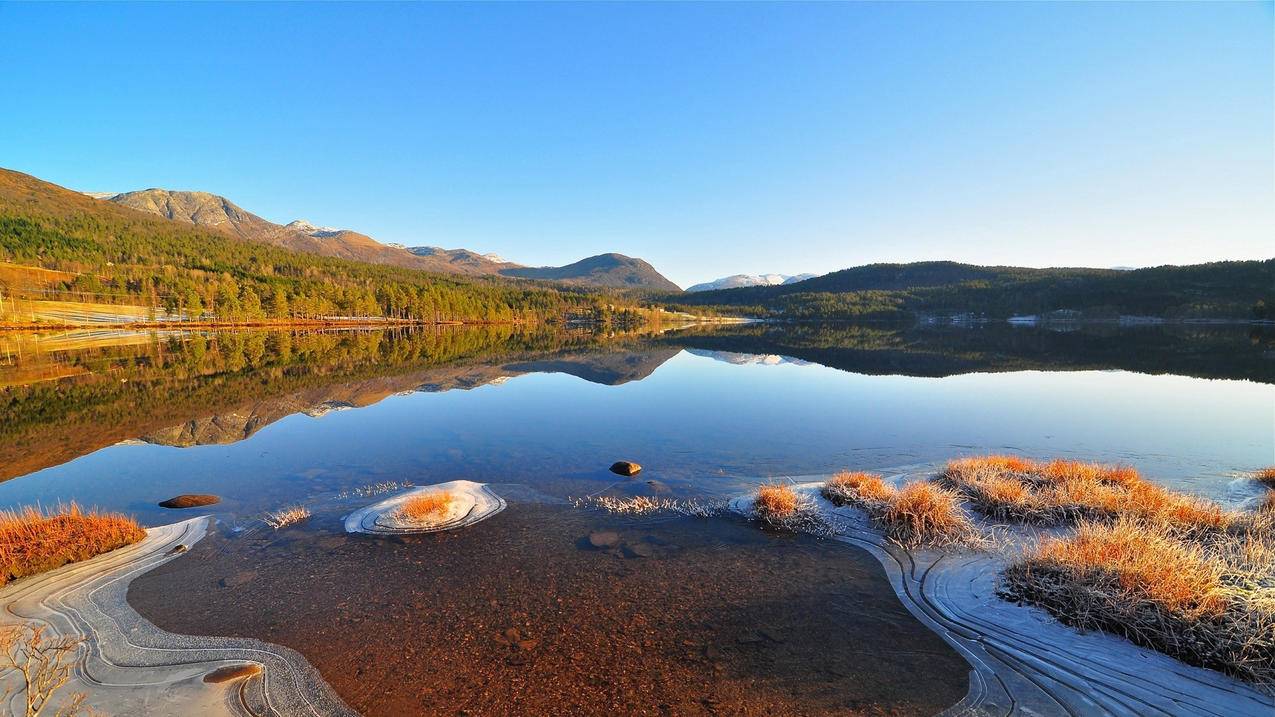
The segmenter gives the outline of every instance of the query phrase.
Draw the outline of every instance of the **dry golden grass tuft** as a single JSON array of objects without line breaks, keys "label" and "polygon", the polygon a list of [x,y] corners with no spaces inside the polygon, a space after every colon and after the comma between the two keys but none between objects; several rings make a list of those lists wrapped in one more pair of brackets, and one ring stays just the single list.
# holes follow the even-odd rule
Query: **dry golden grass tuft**
[{"label": "dry golden grass tuft", "polygon": [[895,494],[895,489],[884,482],[880,475],[868,473],[842,471],[826,481],[820,492],[835,505],[854,504],[865,502],[886,502]]},{"label": "dry golden grass tuft", "polygon": [[759,488],[754,503],[754,511],[761,517],[767,519],[781,519],[793,516],[797,511],[799,505],[798,496],[791,487],[783,484],[767,484]]},{"label": "dry golden grass tuft", "polygon": [[75,502],[48,513],[31,507],[16,511],[0,511],[0,586],[13,580],[51,570],[72,562],[78,562],[141,540],[147,535],[134,519],[120,514],[85,512]]},{"label": "dry golden grass tuft", "polygon": [[893,494],[875,516],[884,527],[887,537],[905,547],[934,546],[970,541],[977,532],[962,508],[959,494],[927,481],[917,481],[906,485]]},{"label": "dry golden grass tuft", "polygon": [[1272,487],[1275,487],[1275,466],[1266,467],[1253,472],[1253,478]]},{"label": "dry golden grass tuft", "polygon": [[1275,571],[1275,548],[1270,521],[1253,521],[1242,530],[1210,533],[1185,533],[1168,524],[1125,516],[1109,521],[1081,521],[1073,535],[1045,540],[1028,551],[1005,571],[1005,588],[1009,596],[1038,604],[1066,622],[1082,628],[1105,629],[1188,662],[1223,670],[1266,686],[1275,683],[1275,589],[1269,578]]},{"label": "dry golden grass tuft", "polygon": [[449,491],[434,491],[415,496],[405,501],[396,511],[397,516],[407,521],[424,521],[437,519],[446,515],[455,499],[455,495]]},{"label": "dry golden grass tuft", "polygon": [[1112,518],[1128,516],[1185,530],[1223,530],[1233,526],[1235,515],[1208,501],[1167,490],[1145,480],[1131,467],[1067,460],[1040,462],[1009,456],[984,456],[958,459],[949,462],[941,477],[942,481],[965,496],[976,510],[997,519],[1044,524],[1074,521],[1087,518]]}]

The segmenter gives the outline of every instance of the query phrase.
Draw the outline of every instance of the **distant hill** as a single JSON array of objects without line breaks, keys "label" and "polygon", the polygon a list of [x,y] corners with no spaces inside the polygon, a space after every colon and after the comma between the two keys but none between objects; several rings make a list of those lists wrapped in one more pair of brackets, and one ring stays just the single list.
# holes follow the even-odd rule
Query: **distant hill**
[{"label": "distant hill", "polygon": [[247,211],[222,196],[199,191],[176,191],[155,188],[112,195],[91,194],[111,202],[166,218],[216,230],[235,238],[313,254],[434,272],[472,276],[496,275],[549,280],[598,287],[651,289],[661,291],[681,291],[646,262],[616,254],[608,254],[588,258],[564,267],[532,268],[465,249],[444,249],[430,246],[408,247],[396,244],[383,244],[366,235],[350,230],[316,226],[305,220],[297,220],[285,225],[273,223]]},{"label": "distant hill", "polygon": [[690,306],[711,306],[760,316],[815,319],[882,318],[927,315],[975,314],[997,319],[1017,315],[1041,315],[1057,311],[1075,311],[1090,319],[1130,315],[1169,318],[1269,318],[1275,293],[1275,259],[1260,261],[1235,261],[1186,266],[1166,266],[1127,270],[1083,268],[1033,268],[970,265],[947,261],[868,265],[846,269],[793,284],[726,289],[669,296],[667,300]]},{"label": "distant hill", "polygon": [[680,292],[681,288],[662,275],[644,260],[615,253],[608,253],[590,257],[562,267],[544,267],[534,268],[526,267],[502,269],[499,273],[504,276],[583,284],[603,287],[648,289],[671,292]]},{"label": "distant hill", "polygon": [[754,275],[737,274],[707,282],[693,285],[687,288],[686,292],[695,292],[756,286],[771,286],[791,284],[813,278],[816,274],[805,273],[797,275],[769,274]]}]

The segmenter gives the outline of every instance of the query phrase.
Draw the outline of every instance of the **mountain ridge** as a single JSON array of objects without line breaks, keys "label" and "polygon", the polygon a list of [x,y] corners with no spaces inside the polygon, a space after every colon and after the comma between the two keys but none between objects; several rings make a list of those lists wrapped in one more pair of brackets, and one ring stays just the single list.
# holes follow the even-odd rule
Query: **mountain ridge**
[{"label": "mountain ridge", "polygon": [[282,226],[249,212],[225,197],[207,192],[151,188],[117,194],[85,193],[90,197],[176,221],[211,229],[244,241],[262,243],[294,251],[446,274],[534,279],[586,286],[667,291],[681,291],[679,287],[643,260],[614,253],[598,254],[561,267],[529,267],[466,249],[446,249],[430,246],[407,247],[401,244],[385,244],[356,231],[315,225],[301,218]]}]

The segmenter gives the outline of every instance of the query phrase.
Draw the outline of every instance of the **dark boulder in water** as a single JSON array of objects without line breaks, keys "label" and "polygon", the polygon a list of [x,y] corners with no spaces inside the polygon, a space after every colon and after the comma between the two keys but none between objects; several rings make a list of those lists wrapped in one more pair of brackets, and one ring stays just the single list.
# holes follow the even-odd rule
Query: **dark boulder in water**
[{"label": "dark boulder in water", "polygon": [[618,461],[610,467],[611,472],[621,475],[628,476],[633,476],[638,474],[643,469],[639,464],[629,461]]},{"label": "dark boulder in water", "polygon": [[209,494],[183,494],[163,501],[157,504],[162,507],[174,509],[180,509],[205,506],[219,503],[220,499],[218,496]]}]

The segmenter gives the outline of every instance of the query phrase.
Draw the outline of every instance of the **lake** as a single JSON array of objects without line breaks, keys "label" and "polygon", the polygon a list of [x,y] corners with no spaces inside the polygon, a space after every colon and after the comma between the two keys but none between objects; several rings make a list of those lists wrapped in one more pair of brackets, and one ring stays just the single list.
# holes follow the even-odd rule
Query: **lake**
[{"label": "lake", "polygon": [[[1259,494],[1246,472],[1275,462],[1275,331],[1267,327],[1194,325],[1044,327],[749,324],[612,335],[583,330],[535,331],[505,327],[287,332],[85,332],[0,335],[0,507],[67,502],[127,512],[154,526],[197,513],[159,508],[156,502],[180,493],[216,493],[217,530],[185,556],[135,581],[129,599],[146,617],[174,632],[252,636],[293,647],[307,657],[350,705],[367,714],[452,711],[508,714],[549,709],[675,714],[708,711],[932,714],[964,695],[967,668],[961,658],[901,608],[874,558],[844,544],[765,532],[743,521],[616,516],[574,505],[571,499],[608,494],[708,501],[730,498],[767,481],[825,475],[843,469],[925,474],[956,456],[992,452],[1128,463],[1161,484],[1239,507]],[[390,539],[345,536],[340,517],[388,489],[459,479],[490,483],[511,502],[505,513],[458,533]],[[315,516],[300,526],[272,532],[260,522],[265,511],[304,504]],[[631,479],[607,471],[614,460],[636,460],[644,470]],[[178,606],[167,597],[193,585],[195,597]],[[618,536],[599,548],[584,539],[599,532]],[[893,647],[865,653],[864,641]]]}]

